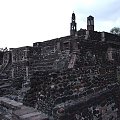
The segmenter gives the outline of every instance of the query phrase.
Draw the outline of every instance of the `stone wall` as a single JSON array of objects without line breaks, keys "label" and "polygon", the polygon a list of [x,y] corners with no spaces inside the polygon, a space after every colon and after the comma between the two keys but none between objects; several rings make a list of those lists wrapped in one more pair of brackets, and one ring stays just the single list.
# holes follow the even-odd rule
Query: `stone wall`
[{"label": "stone wall", "polygon": [[24,104],[27,105],[36,107],[40,110],[46,113],[51,115],[52,113],[53,107],[58,104],[63,103],[69,100],[75,100],[82,97],[87,95],[91,95],[91,94],[99,91],[103,89],[112,84],[117,83],[116,74],[116,69],[114,66],[104,67],[105,68],[98,66],[90,66],[88,67],[82,67],[79,69],[75,69],[73,70],[71,69],[59,72],[42,72],[44,71],[35,72],[32,78],[31,79],[31,88],[26,95],[24,99]]},{"label": "stone wall", "polygon": [[31,64],[33,65],[33,71],[37,71],[38,70],[42,71],[43,69],[43,71],[48,70],[52,70],[65,69],[67,63],[69,59],[69,57],[71,46],[70,37],[64,37],[66,38],[55,39],[50,41],[46,41],[42,43],[35,43],[34,42],[33,47],[37,49],[35,51],[34,49],[33,56],[35,58]]},{"label": "stone wall", "polygon": [[19,77],[17,78],[22,77],[24,79],[26,79],[27,76],[29,76],[29,70],[30,72],[29,67],[29,62],[31,61],[32,57],[31,58],[32,54],[31,56],[32,51],[32,47],[27,46],[25,47],[11,49],[12,59],[12,78],[15,78]]},{"label": "stone wall", "polygon": [[120,99],[115,96],[119,96],[119,85],[115,84],[98,91],[100,92],[92,93],[91,95],[87,95],[78,99],[74,100],[70,100],[55,106],[53,112],[54,110],[55,120],[74,120],[80,120],[84,119],[89,120],[119,120],[120,118],[120,114],[119,106],[120,108],[119,100]]}]

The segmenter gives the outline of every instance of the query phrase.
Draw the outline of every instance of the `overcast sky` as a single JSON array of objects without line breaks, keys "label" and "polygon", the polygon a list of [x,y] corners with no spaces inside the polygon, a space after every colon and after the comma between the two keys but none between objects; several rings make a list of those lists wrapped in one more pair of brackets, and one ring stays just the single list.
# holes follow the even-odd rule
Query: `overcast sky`
[{"label": "overcast sky", "polygon": [[86,29],[86,18],[90,15],[94,16],[95,22],[95,31],[105,31],[109,32],[111,28],[115,26],[120,27],[120,0],[0,0],[0,48],[8,47],[9,48],[13,48],[25,46],[32,46],[34,42],[38,42],[48,40],[55,38],[64,36],[69,35],[70,31],[70,29],[71,15],[73,11],[76,15],[77,29],[78,30],[81,28]]}]

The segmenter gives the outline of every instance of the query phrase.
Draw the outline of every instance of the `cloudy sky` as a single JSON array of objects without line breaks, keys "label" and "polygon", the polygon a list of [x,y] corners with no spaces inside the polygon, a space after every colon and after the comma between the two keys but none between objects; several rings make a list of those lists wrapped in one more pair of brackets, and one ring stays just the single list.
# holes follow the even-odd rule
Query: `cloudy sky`
[{"label": "cloudy sky", "polygon": [[9,48],[14,48],[24,46],[32,46],[33,43],[52,39],[53,38],[61,37],[64,36],[69,35],[70,25],[71,19],[71,15],[73,11],[76,15],[77,29],[78,31],[81,27],[82,28],[86,29],[86,18],[90,15],[94,16],[95,22],[95,30],[98,31],[105,31],[109,32],[111,28],[115,26],[120,27],[120,0],[0,0],[0,48],[8,47]]}]

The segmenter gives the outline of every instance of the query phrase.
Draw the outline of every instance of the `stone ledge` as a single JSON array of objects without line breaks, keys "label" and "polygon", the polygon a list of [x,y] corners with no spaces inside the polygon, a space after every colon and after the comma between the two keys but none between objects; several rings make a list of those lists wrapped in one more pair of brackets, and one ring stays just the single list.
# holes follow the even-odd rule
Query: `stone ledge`
[{"label": "stone ledge", "polygon": [[1,112],[2,110],[6,110],[3,112],[5,112],[3,115],[2,111],[0,114],[4,117],[2,118],[5,119],[7,118],[5,117],[9,115],[9,118],[7,117],[8,120],[49,120],[47,115],[43,114],[45,113],[40,112],[37,110],[31,107],[25,106],[24,107],[23,103],[17,102],[13,100],[8,99],[10,98],[0,97],[0,108]]}]

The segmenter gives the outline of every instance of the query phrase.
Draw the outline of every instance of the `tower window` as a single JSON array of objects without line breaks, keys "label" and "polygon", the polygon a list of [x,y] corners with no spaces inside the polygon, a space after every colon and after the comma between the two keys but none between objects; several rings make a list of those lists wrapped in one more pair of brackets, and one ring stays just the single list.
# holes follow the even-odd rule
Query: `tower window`
[{"label": "tower window", "polygon": [[91,21],[91,25],[94,25],[94,21],[92,19]]},{"label": "tower window", "polygon": [[90,23],[90,20],[88,20],[88,25],[92,25]]}]

